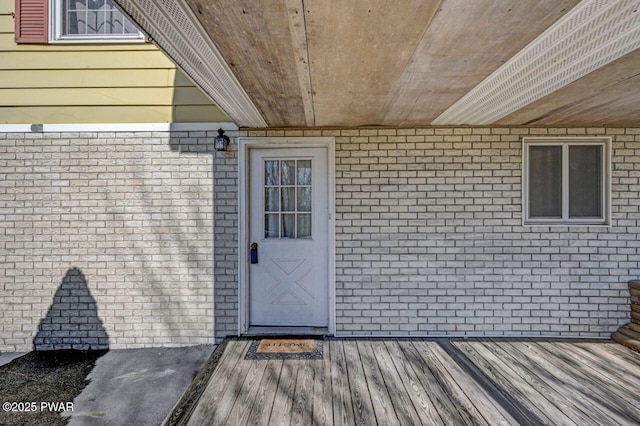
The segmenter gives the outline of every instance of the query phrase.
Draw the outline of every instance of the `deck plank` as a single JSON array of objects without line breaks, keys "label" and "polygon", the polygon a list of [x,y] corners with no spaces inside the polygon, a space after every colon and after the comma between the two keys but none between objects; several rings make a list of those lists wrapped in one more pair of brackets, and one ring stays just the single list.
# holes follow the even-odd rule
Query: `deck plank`
[{"label": "deck plank", "polygon": [[218,366],[214,372],[187,425],[196,425],[209,424],[211,419],[220,418],[223,412],[225,419],[232,406],[235,401],[235,395],[240,391],[237,382],[241,377],[244,381],[243,370],[241,366],[243,358],[249,346],[250,341],[230,341],[220,359]]},{"label": "deck plank", "polygon": [[622,384],[630,388],[636,389],[640,388],[640,380],[626,374],[619,374],[620,370],[620,365],[615,358],[607,359],[604,353],[596,355],[589,352],[578,347],[574,344],[570,344],[562,342],[554,342],[554,346],[561,349],[575,359],[582,363],[585,367],[595,371],[600,371],[605,373],[609,376],[613,376]]},{"label": "deck plank", "polygon": [[461,392],[465,394],[469,403],[473,404],[477,411],[476,415],[480,414],[489,425],[505,425],[516,424],[517,422],[500,404],[496,403],[486,391],[481,388],[475,380],[462,370],[460,366],[446,353],[438,343],[434,342],[426,342],[414,342],[414,346],[424,347],[421,355],[431,354],[430,360],[435,363],[439,363],[441,367],[440,371],[453,386],[457,386]]},{"label": "deck plank", "polygon": [[443,421],[447,424],[465,424],[465,420],[456,408],[455,404],[450,398],[445,389],[443,389],[430,367],[423,359],[410,341],[399,341],[398,343],[409,364],[417,374],[417,376],[430,397]]},{"label": "deck plank", "polygon": [[555,346],[549,342],[537,342],[532,344],[532,350],[545,354],[552,361],[557,359],[558,367],[569,371],[580,380],[588,384],[594,391],[598,390],[603,394],[625,401],[630,408],[640,409],[640,402],[632,395],[628,395],[628,387],[620,383],[615,376],[612,376],[599,369],[595,369],[586,364],[580,359]]},{"label": "deck plank", "polygon": [[398,372],[394,365],[383,341],[371,342],[372,349],[391,399],[397,417],[401,425],[414,425],[421,424],[420,418]]},{"label": "deck plank", "polygon": [[640,362],[634,357],[627,357],[629,350],[620,344],[615,343],[616,346],[620,346],[621,351],[618,352],[611,348],[614,344],[589,342],[575,342],[572,346],[581,350],[589,354],[593,357],[598,358],[618,367],[619,371],[624,371],[626,377],[631,378],[636,382],[640,382]]},{"label": "deck plank", "polygon": [[556,357],[546,351],[538,349],[532,342],[505,342],[501,344],[506,347],[509,352],[514,353],[529,360],[532,365],[540,369],[540,376],[549,375],[558,380],[557,387],[565,389],[568,399],[586,407],[594,407],[604,415],[611,418],[616,424],[623,424],[631,422],[640,417],[640,411],[636,410],[627,403],[620,404],[623,400],[616,398],[611,392],[605,391],[600,386],[601,382],[587,375],[567,364],[562,362]]},{"label": "deck plank", "polygon": [[360,425],[367,425],[376,424],[376,419],[367,382],[364,373],[362,364],[355,340],[348,340],[343,342],[347,373],[348,374],[355,419],[355,424]]},{"label": "deck plank", "polygon": [[432,395],[427,390],[418,376],[421,372],[415,371],[409,363],[397,341],[385,341],[385,345],[390,356],[396,368],[400,375],[404,380],[405,386],[413,403],[421,418],[422,423],[428,425],[442,425],[446,423],[446,419],[442,417],[437,405],[432,399]]},{"label": "deck plank", "polygon": [[251,341],[233,340],[229,342],[188,421],[189,425],[244,424],[306,425],[379,424],[480,424],[484,425],[529,424],[639,424],[640,402],[635,393],[640,381],[635,354],[625,352],[608,342],[587,341],[503,340],[499,339],[438,341],[417,339],[345,340],[326,340],[323,360],[243,360]]},{"label": "deck plank", "polygon": [[616,372],[616,374],[610,374],[587,360],[587,362],[580,357],[565,349],[560,349],[549,342],[534,343],[534,345],[539,351],[553,358],[557,358],[561,360],[561,367],[572,372],[572,376],[576,377],[582,382],[589,383],[589,387],[599,391],[604,395],[610,397],[611,402],[616,404],[622,401],[626,401],[624,407],[621,406],[618,408],[628,408],[637,413],[635,417],[640,418],[640,401],[634,394],[630,394],[628,384],[621,382],[620,377],[621,372]]},{"label": "deck plank", "polygon": [[332,409],[333,403],[331,383],[331,360],[329,346],[329,342],[325,340],[323,351],[323,359],[315,364],[315,376],[313,394],[313,425],[333,426],[333,413]]},{"label": "deck plank", "polygon": [[361,358],[365,376],[368,386],[376,419],[384,419],[384,423],[388,425],[398,425],[399,423],[388,391],[372,350],[371,342],[364,340],[357,341],[357,347]]},{"label": "deck plank", "polygon": [[299,360],[284,360],[275,395],[269,423],[271,425],[276,425],[287,426],[291,424],[292,411],[295,392],[295,387],[297,379]]},{"label": "deck plank", "polygon": [[351,395],[344,356],[342,341],[330,341],[331,373],[332,389],[333,411],[333,417],[335,425],[350,425],[355,423],[354,413],[352,404]]},{"label": "deck plank", "polygon": [[[508,371],[509,367],[505,365],[490,354],[479,347],[478,342],[471,343],[463,341],[455,342],[455,347],[459,348],[486,376],[490,378],[503,394],[516,401],[520,406],[529,411],[531,416],[535,416],[535,422],[545,424],[555,424],[554,419],[557,412],[543,411],[537,401],[543,398],[540,394],[532,389],[512,372]],[[560,413],[559,418],[568,424],[574,424],[568,418]]]},{"label": "deck plank", "polygon": [[258,424],[268,424],[275,397],[277,387],[283,364],[283,360],[267,360],[264,374],[260,383],[259,390],[255,398],[255,402],[252,406],[250,411],[248,410],[248,415],[249,423]]},{"label": "deck plank", "polygon": [[581,425],[593,423],[598,424],[606,424],[609,420],[607,416],[596,406],[591,406],[590,409],[584,405],[582,400],[576,399],[577,394],[571,392],[569,388],[564,385],[559,378],[549,374],[549,372],[541,369],[538,365],[531,363],[528,359],[518,352],[509,347],[505,350],[504,343],[493,340],[481,343],[484,347],[506,363],[524,380],[540,393],[545,395],[548,400],[576,423]]},{"label": "deck plank", "polygon": [[[616,356],[618,356],[628,362],[634,364],[636,369],[640,368],[640,353],[636,352],[629,348],[625,347],[625,346],[615,342],[608,342],[606,343],[597,343],[597,345],[601,345],[603,349]],[[593,344],[591,343],[582,344],[580,341],[578,344],[582,346]]]},{"label": "deck plank", "polygon": [[465,382],[466,375],[459,376],[457,380],[452,380],[442,365],[432,352],[430,346],[438,344],[434,342],[422,342],[407,342],[414,347],[416,354],[422,358],[424,362],[429,368],[440,386],[459,413],[463,420],[464,424],[484,425],[488,426],[488,424],[477,409],[464,393],[461,389],[457,382],[462,386],[467,386],[472,383]]},{"label": "deck plank", "polygon": [[227,418],[224,423],[230,425],[237,425],[248,424],[248,416],[257,398],[260,384],[265,373],[268,361],[266,360],[252,360],[247,362],[246,368],[248,369],[247,375],[237,396],[234,404]]},{"label": "deck plank", "polygon": [[308,425],[312,424],[313,396],[314,366],[315,360],[299,360],[299,369],[297,377],[293,403],[291,425]]}]

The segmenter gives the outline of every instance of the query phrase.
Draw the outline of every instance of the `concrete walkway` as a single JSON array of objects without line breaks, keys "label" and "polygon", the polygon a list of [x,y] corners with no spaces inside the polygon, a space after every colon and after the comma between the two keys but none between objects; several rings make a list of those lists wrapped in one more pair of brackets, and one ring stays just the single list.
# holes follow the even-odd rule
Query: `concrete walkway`
[{"label": "concrete walkway", "polygon": [[87,378],[90,382],[84,390],[74,399],[74,411],[62,414],[71,418],[68,425],[159,425],[164,419],[195,377],[215,348],[214,344],[179,348],[159,348],[120,350],[112,350],[100,358]]}]

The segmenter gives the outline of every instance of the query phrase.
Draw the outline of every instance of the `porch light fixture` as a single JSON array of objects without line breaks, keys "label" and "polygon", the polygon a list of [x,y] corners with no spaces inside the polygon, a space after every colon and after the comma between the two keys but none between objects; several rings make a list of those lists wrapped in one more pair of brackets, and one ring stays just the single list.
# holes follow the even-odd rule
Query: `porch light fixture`
[{"label": "porch light fixture", "polygon": [[214,146],[217,151],[226,151],[229,143],[230,143],[230,139],[228,136],[224,135],[224,131],[221,127],[219,130],[218,128],[218,136],[214,138]]}]

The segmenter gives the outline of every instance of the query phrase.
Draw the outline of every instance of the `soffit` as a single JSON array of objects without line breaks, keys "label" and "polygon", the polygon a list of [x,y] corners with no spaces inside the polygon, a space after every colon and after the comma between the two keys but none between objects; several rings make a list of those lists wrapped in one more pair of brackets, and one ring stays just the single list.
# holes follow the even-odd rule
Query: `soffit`
[{"label": "soffit", "polygon": [[497,121],[497,125],[574,126],[602,126],[635,127],[640,126],[640,50],[637,50],[536,101]]},{"label": "soffit", "polygon": [[[639,82],[634,72],[637,67],[637,55],[633,50],[640,39],[639,0],[408,0],[400,4],[383,0],[265,0],[258,2],[246,0],[143,0],[139,2],[116,0],[128,12],[170,3],[191,13],[200,30],[219,51],[220,56],[268,127],[363,126],[404,126],[478,124],[539,125],[575,125],[637,123]],[[571,79],[563,74],[561,84],[538,90],[541,95],[530,96],[524,104],[514,104],[531,89],[520,84],[506,96],[499,89],[523,74],[528,58],[546,54],[531,50],[536,43],[555,47],[559,36],[571,48],[573,34],[586,25],[587,19],[598,14],[606,24],[594,24],[582,39],[590,41],[603,31],[621,34],[622,42],[607,35],[604,40],[617,46],[624,41],[627,51],[620,50],[622,56],[607,59],[589,58],[592,63],[588,66],[560,51],[529,67],[527,81],[537,83],[538,74],[569,58],[581,66],[585,73]],[[167,33],[153,37],[161,48],[172,36]],[[549,36],[549,32],[571,18],[572,26],[565,26]],[[517,105],[515,112],[502,108],[501,102]],[[178,52],[170,55],[179,65],[185,62]],[[206,92],[219,104],[223,104],[215,97],[229,94]],[[507,66],[519,58],[520,68]],[[605,51],[608,45],[604,43],[593,47]],[[550,37],[551,42],[539,43],[542,36]],[[582,43],[583,50],[587,52],[591,45]],[[493,109],[488,119],[482,114]],[[146,32],[158,30],[152,25]]]},{"label": "soffit", "polygon": [[469,1],[465,0],[445,0],[427,31],[417,47],[416,51],[390,95],[381,116],[383,123],[391,125],[418,125],[431,122],[454,103],[517,53],[576,4],[576,0],[545,1],[531,0]]}]

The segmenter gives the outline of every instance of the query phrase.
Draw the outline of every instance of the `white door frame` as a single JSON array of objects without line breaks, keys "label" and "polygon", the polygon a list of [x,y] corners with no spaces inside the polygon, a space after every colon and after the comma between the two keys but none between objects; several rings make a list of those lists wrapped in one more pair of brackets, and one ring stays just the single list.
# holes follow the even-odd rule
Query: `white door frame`
[{"label": "white door frame", "polygon": [[327,149],[328,203],[328,215],[329,219],[327,241],[328,245],[329,311],[329,325],[328,330],[330,334],[335,334],[336,322],[335,295],[335,139],[331,137],[239,137],[238,142],[238,152],[239,156],[238,169],[238,206],[239,218],[238,241],[238,335],[245,334],[249,328],[249,203],[249,151],[253,148],[314,148],[321,147]]}]

